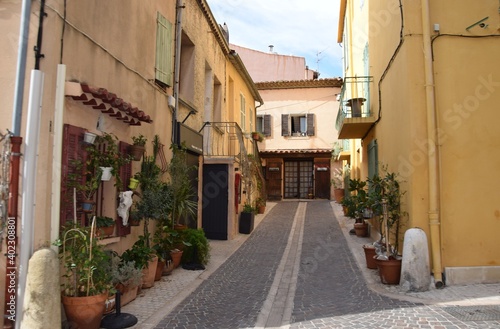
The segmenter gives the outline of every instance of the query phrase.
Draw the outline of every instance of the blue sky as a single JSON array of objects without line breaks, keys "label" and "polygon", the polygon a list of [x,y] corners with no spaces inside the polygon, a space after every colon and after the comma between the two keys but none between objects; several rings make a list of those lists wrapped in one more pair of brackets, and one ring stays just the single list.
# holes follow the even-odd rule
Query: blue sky
[{"label": "blue sky", "polygon": [[337,43],[339,0],[207,0],[213,14],[219,24],[227,23],[229,30],[230,42],[237,45],[265,52],[269,51],[269,44],[274,46],[274,52],[279,54],[305,57],[308,68],[320,71],[320,78],[342,77],[342,49]]}]

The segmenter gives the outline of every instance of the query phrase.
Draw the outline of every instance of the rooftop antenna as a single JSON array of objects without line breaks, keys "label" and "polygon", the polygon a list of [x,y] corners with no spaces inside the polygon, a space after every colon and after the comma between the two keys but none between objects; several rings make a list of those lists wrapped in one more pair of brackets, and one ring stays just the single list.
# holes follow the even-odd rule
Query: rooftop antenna
[{"label": "rooftop antenna", "polygon": [[317,71],[318,73],[319,71],[319,62],[326,56],[322,56],[320,59],[320,56],[324,51],[328,49],[328,47],[324,49],[325,50],[319,51],[316,53],[316,57]]}]

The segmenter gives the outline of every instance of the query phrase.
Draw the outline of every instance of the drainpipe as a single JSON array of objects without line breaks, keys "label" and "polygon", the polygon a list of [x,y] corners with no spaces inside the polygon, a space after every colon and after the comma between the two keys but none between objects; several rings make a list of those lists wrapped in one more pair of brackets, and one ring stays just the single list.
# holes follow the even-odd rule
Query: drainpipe
[{"label": "drainpipe", "polygon": [[182,0],[177,0],[176,7],[176,26],[175,49],[174,76],[174,86],[173,90],[175,101],[175,105],[173,110],[172,125],[172,141],[175,145],[178,143],[177,138],[177,118],[179,106],[179,88],[180,66],[181,45],[182,31],[182,12],[185,7],[182,3]]},{"label": "drainpipe", "polygon": [[427,123],[427,139],[434,149],[428,149],[428,173],[429,195],[429,208],[428,217],[430,229],[430,233],[432,260],[432,269],[436,288],[443,288],[444,284],[442,274],[441,251],[440,230],[440,222],[438,205],[439,195],[439,187],[438,185],[439,171],[437,149],[438,144],[437,137],[437,125],[434,86],[431,44],[430,25],[430,17],[429,0],[421,0],[422,14],[423,42],[426,103]]}]

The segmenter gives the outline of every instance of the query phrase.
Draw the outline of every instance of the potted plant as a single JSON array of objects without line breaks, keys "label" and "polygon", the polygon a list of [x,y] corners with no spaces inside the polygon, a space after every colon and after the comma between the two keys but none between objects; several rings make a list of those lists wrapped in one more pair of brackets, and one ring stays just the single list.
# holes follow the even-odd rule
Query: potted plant
[{"label": "potted plant", "polygon": [[105,252],[102,245],[98,244],[95,235],[95,218],[92,222],[91,227],[79,227],[74,224],[69,225],[62,230],[60,238],[53,243],[60,248],[60,258],[61,264],[64,269],[62,288],[62,301],[68,320],[80,328],[98,329],[105,309],[105,302],[108,296],[108,292],[112,287],[111,282],[111,278],[108,271],[110,259],[109,255]]},{"label": "potted plant", "polygon": [[145,150],[145,145],[147,141],[147,139],[141,134],[137,135],[139,136],[132,136],[133,144],[129,146],[129,153],[135,162],[136,161],[140,161],[144,154]]},{"label": "potted plant", "polygon": [[185,246],[184,251],[182,258],[182,262],[185,264],[191,264],[204,265],[208,264],[210,257],[210,246],[208,241],[204,233],[203,229],[186,229],[183,233],[183,242]]},{"label": "potted plant", "polygon": [[149,245],[149,236],[145,236],[141,235],[131,248],[126,250],[121,256],[124,261],[128,262],[133,261],[135,264],[136,268],[141,269],[143,274],[142,288],[149,288],[154,286],[154,278],[156,271],[156,267],[158,259],[154,249]]},{"label": "potted plant", "polygon": [[260,197],[256,199],[256,205],[257,213],[260,214],[264,214],[265,212],[266,204],[266,200],[262,197]]},{"label": "potted plant", "polygon": [[355,234],[360,237],[365,237],[368,233],[368,225],[365,221],[363,215],[365,210],[368,206],[368,202],[366,186],[366,182],[358,179],[349,179],[349,190],[352,194],[350,197],[351,215],[354,210],[354,217],[355,221],[354,226]]},{"label": "potted plant", "polygon": [[253,207],[248,203],[246,203],[243,208],[241,214],[240,212],[239,227],[239,233],[245,234],[249,234],[253,231],[254,225],[254,217],[256,212],[257,212],[255,208]]},{"label": "potted plant", "polygon": [[97,235],[101,237],[104,237],[113,235],[115,226],[115,220],[109,217],[105,216],[97,216],[96,219],[96,225],[97,229],[96,234]]},{"label": "potted plant", "polygon": [[173,262],[173,267],[176,268],[180,265],[182,257],[185,247],[191,246],[191,242],[185,241],[184,236],[186,230],[177,230],[173,229],[168,225],[164,225],[158,229],[153,240],[155,244],[155,250],[166,259],[171,258]]},{"label": "potted plant", "polygon": [[138,289],[142,282],[142,270],[137,268],[134,261],[125,261],[114,252],[111,257],[111,276],[113,285],[121,294],[120,305],[123,306],[135,299],[137,295]]},{"label": "potted plant", "polygon": [[112,134],[105,133],[101,136],[97,136],[96,141],[96,145],[89,146],[86,148],[88,156],[87,165],[92,168],[100,167],[102,171],[101,179],[105,181],[114,176],[116,180],[115,185],[118,186],[122,186],[120,177],[118,175],[120,167],[130,162],[132,158],[128,155],[120,153],[118,145],[118,138]]},{"label": "potted plant", "polygon": [[87,132],[84,133],[84,143],[91,145],[93,145],[97,136],[96,134],[92,133],[87,131]]},{"label": "potted plant", "polygon": [[252,132],[252,139],[258,142],[262,142],[263,141],[265,136],[260,132],[256,131],[254,132]]},{"label": "potted plant", "polygon": [[405,192],[401,191],[400,184],[396,173],[387,172],[387,167],[383,167],[384,176],[374,176],[369,181],[371,190],[370,194],[371,206],[375,214],[379,215],[380,230],[381,234],[380,239],[376,243],[377,254],[376,258],[380,276],[382,283],[389,284],[398,284],[400,279],[401,261],[398,250],[400,240],[401,220],[406,214],[401,208],[401,199]]}]

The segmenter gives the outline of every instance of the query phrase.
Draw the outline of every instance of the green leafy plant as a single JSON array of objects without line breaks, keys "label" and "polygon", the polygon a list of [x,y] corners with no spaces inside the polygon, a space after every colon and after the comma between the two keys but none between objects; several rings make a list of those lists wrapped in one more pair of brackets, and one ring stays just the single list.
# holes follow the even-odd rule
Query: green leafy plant
[{"label": "green leafy plant", "polygon": [[266,206],[266,202],[265,198],[260,197],[258,198],[257,198],[255,202],[257,208],[258,207],[262,207]]},{"label": "green leafy plant", "polygon": [[68,224],[62,231],[59,239],[53,243],[60,248],[60,260],[64,270],[62,287],[64,295],[76,297],[98,295],[107,291],[112,287],[111,282],[111,278],[108,270],[110,261],[110,256],[105,251],[102,245],[98,244],[95,236],[95,224],[90,227],[80,227],[73,224]]},{"label": "green leafy plant", "polygon": [[149,236],[139,236],[138,239],[131,248],[126,250],[121,257],[123,261],[128,262],[134,262],[137,269],[142,269],[147,268],[148,262],[154,258],[155,254],[155,250],[149,246]]},{"label": "green leafy plant", "polygon": [[350,205],[354,211],[354,217],[358,223],[363,220],[363,213],[367,207],[369,207],[367,195],[366,185],[366,181],[364,181],[357,179],[349,179],[349,191],[351,192],[351,196],[350,196],[352,204]]},{"label": "green leafy plant", "polygon": [[184,263],[191,262],[207,265],[210,258],[210,246],[208,241],[202,229],[186,229],[180,233],[183,237],[183,241],[187,243],[186,247],[183,253],[182,259]]},{"label": "green leafy plant", "polygon": [[92,170],[99,167],[112,167],[111,171],[116,180],[116,186],[121,187],[122,183],[119,174],[120,167],[131,162],[131,156],[125,153],[121,152],[118,146],[118,138],[112,134],[105,133],[101,136],[97,136],[95,145],[88,145],[86,149],[88,155],[86,164],[91,173],[96,170]]},{"label": "green leafy plant", "polygon": [[245,203],[243,207],[242,212],[247,213],[255,213],[253,214],[257,213],[257,209],[250,204],[249,203]]},{"label": "green leafy plant", "polygon": [[147,139],[141,134],[137,135],[139,136],[133,136],[132,139],[133,141],[133,145],[139,146],[143,146],[144,147],[147,141]]},{"label": "green leafy plant", "polygon": [[113,226],[115,223],[114,219],[111,218],[106,216],[97,216],[96,219],[96,225],[98,228],[102,227],[106,227]]},{"label": "green leafy plant", "polygon": [[168,167],[168,171],[170,178],[170,185],[172,189],[173,196],[172,213],[172,218],[173,224],[181,224],[181,220],[185,221],[191,216],[196,216],[197,208],[196,194],[193,190],[190,177],[190,172],[196,170],[197,166],[188,166],[186,160],[186,148],[172,144],[171,148],[173,152],[173,157]]},{"label": "green leafy plant", "polygon": [[91,168],[86,166],[85,163],[80,160],[74,160],[71,162],[72,172],[68,176],[68,187],[72,188],[74,187],[84,200],[92,200],[95,194],[98,189],[101,182],[102,170],[99,168]]}]

